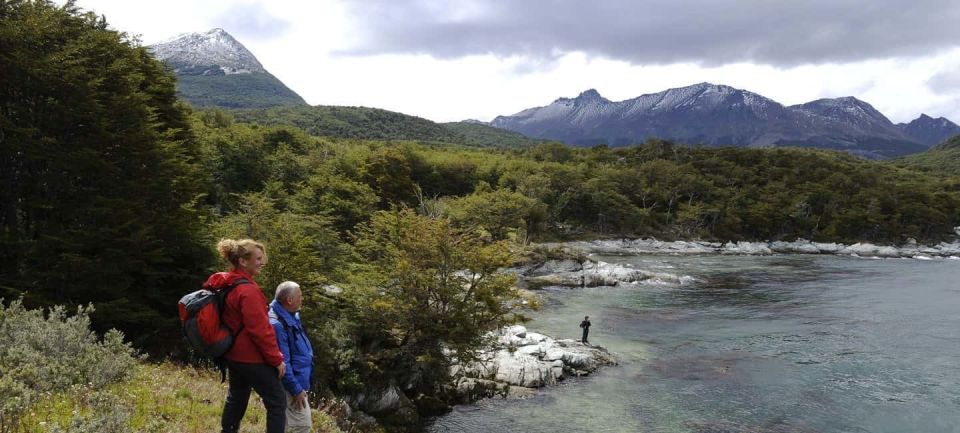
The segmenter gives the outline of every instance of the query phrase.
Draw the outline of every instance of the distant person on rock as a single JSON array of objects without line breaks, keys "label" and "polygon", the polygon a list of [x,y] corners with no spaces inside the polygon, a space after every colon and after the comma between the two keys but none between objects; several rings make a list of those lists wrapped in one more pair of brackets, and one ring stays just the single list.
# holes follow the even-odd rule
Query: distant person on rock
[{"label": "distant person on rock", "polygon": [[215,273],[206,281],[210,287],[221,287],[242,280],[226,297],[222,317],[224,323],[235,335],[233,347],[224,355],[228,372],[229,386],[221,418],[222,433],[238,433],[241,420],[245,414],[252,389],[259,395],[266,409],[266,433],[283,433],[285,429],[285,396],[281,379],[285,373],[284,357],[278,346],[275,332],[268,319],[268,308],[265,297],[254,279],[268,260],[263,245],[250,239],[237,240],[222,239],[217,246],[220,255],[231,267],[231,271]]},{"label": "distant person on rock", "polygon": [[304,328],[299,312],[303,299],[301,287],[296,282],[286,281],[277,286],[274,300],[270,305],[269,318],[277,336],[278,344],[287,365],[286,372],[282,379],[287,401],[286,418],[287,432],[298,433],[310,433],[312,426],[311,413],[308,398],[308,392],[311,386],[311,378],[313,367],[313,350]]},{"label": "distant person on rock", "polygon": [[589,316],[585,316],[583,321],[578,325],[583,329],[581,342],[584,344],[589,344],[588,338],[589,330],[591,323],[589,319]]}]

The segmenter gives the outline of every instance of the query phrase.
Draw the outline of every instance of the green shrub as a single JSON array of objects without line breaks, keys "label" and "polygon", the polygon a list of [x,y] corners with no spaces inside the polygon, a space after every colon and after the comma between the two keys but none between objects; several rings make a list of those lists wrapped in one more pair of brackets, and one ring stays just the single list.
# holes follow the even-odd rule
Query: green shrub
[{"label": "green shrub", "polygon": [[73,388],[99,389],[108,384],[122,380],[130,375],[137,362],[137,355],[130,345],[123,342],[123,334],[115,330],[108,331],[102,340],[90,329],[89,314],[93,311],[92,307],[78,307],[76,314],[68,317],[63,306],[52,307],[45,315],[43,310],[27,310],[18,299],[5,308],[0,302],[0,433],[5,433],[16,428],[23,412],[33,401],[41,396]]}]

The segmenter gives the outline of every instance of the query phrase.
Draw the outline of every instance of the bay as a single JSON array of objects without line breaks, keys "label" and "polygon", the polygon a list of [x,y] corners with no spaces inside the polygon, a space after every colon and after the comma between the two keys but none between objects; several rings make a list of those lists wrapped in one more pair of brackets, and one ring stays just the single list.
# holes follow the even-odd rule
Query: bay
[{"label": "bay", "polygon": [[526,327],[560,338],[579,338],[578,322],[586,315],[592,316],[591,342],[605,347],[618,355],[621,365],[604,369],[591,377],[570,379],[526,399],[491,399],[455,408],[452,413],[431,420],[425,428],[430,432],[873,432],[960,432],[960,260],[870,259],[820,255],[708,256],[647,255],[592,257],[602,261],[681,276],[689,283],[545,290],[545,306]]}]

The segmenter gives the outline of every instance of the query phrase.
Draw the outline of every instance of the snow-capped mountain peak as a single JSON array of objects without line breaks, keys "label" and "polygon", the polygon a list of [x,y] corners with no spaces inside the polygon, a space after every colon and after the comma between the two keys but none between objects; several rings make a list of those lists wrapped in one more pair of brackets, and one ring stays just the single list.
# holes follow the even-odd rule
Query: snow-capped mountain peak
[{"label": "snow-capped mountain peak", "polygon": [[212,75],[262,73],[266,72],[262,65],[250,51],[223,29],[216,28],[203,33],[187,33],[149,47],[157,59],[165,62],[173,67],[176,72],[181,73],[200,75]]},{"label": "snow-capped mountain peak", "polygon": [[576,99],[582,101],[601,101],[610,102],[602,97],[597,90],[593,89],[588,89],[588,90],[581,92]]}]

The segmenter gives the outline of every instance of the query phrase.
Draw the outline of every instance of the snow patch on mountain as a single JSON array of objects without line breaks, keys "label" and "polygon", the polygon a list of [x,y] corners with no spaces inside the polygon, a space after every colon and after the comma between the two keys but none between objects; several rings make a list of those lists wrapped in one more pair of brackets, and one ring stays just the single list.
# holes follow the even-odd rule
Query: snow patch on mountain
[{"label": "snow patch on mountain", "polygon": [[223,29],[217,28],[203,33],[187,33],[148,47],[157,59],[165,62],[173,68],[175,72],[204,75],[267,73],[262,65],[250,51]]}]

